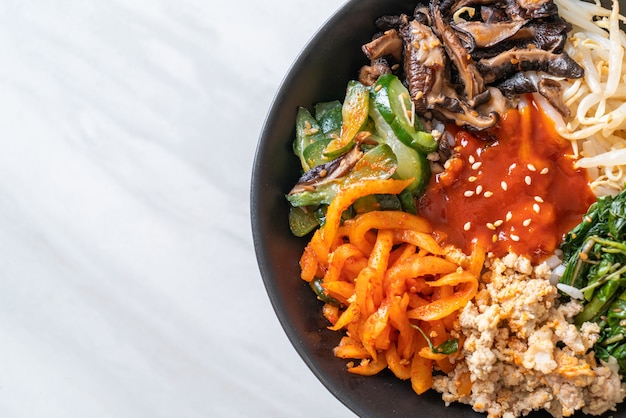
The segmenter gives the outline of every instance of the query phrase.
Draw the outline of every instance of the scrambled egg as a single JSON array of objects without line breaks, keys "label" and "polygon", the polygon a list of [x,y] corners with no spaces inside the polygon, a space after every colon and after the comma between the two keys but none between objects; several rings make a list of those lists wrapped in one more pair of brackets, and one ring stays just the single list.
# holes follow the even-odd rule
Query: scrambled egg
[{"label": "scrambled egg", "polygon": [[[588,414],[599,415],[613,408],[626,397],[626,386],[621,383],[616,364],[598,362],[590,350],[596,341],[600,330],[597,324],[586,322],[579,330],[571,320],[583,307],[576,301],[560,305],[556,288],[550,281],[551,271],[546,263],[533,267],[528,259],[510,254],[501,259],[494,259],[489,262],[489,270],[483,277],[482,288],[476,298],[465,307],[459,317],[457,330],[463,343],[456,368],[451,374],[435,376],[434,388],[441,393],[446,404],[456,401],[471,405],[475,411],[487,413],[489,418],[501,417],[510,418],[525,415],[534,410],[545,409],[555,417],[571,416],[578,409]],[[469,373],[472,384],[471,394],[458,394],[456,382]]]}]

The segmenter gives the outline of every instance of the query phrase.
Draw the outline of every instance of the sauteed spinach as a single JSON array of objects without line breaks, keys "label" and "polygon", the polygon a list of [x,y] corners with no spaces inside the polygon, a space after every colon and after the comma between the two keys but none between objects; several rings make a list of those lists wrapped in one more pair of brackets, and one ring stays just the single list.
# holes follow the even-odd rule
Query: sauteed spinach
[{"label": "sauteed spinach", "polygon": [[614,357],[618,362],[622,374],[626,373],[626,190],[615,196],[607,196],[600,198],[589,209],[582,222],[568,233],[561,247],[566,268],[559,282],[579,288],[582,293],[584,308],[582,312],[576,316],[575,320],[578,325],[590,321],[598,323],[601,329],[600,337],[594,348],[597,357],[604,360]]}]

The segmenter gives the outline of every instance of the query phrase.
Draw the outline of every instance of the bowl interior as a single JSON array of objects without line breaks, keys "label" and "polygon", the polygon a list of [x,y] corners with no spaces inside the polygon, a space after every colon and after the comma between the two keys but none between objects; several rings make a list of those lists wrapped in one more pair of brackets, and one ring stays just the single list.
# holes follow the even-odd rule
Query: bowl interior
[{"label": "bowl interior", "polygon": [[[332,349],[337,345],[341,335],[326,329],[328,324],[321,314],[321,305],[307,284],[300,280],[299,259],[307,239],[293,237],[288,226],[288,204],[284,196],[296,182],[299,172],[299,163],[292,151],[292,142],[295,136],[295,118],[298,105],[311,108],[316,102],[343,99],[347,82],[357,77],[358,69],[367,62],[359,47],[368,41],[376,30],[374,20],[378,17],[387,14],[411,13],[416,3],[403,0],[351,0],[326,22],[303,50],[289,71],[274,99],[261,134],[254,163],[251,188],[251,210],[253,237],[260,271],[272,305],[289,339],[306,364],[318,378],[338,399],[359,416],[429,416],[433,418],[454,416],[461,417],[484,417],[467,406],[454,404],[446,408],[439,394],[430,391],[420,397],[414,393],[409,382],[402,382],[387,371],[371,377],[354,376],[346,372],[345,360],[334,358]],[[535,417],[551,416],[544,412],[531,415]],[[624,414],[622,407],[616,416]]]}]

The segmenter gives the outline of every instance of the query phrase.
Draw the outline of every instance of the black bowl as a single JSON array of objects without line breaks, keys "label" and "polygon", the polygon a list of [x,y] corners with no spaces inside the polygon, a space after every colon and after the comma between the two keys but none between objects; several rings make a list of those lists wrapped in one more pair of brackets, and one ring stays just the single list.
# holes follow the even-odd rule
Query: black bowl
[{"label": "black bowl", "polygon": [[[311,370],[330,392],[357,415],[363,417],[415,416],[476,418],[486,416],[475,412],[469,406],[456,404],[446,407],[439,394],[432,391],[420,396],[414,393],[409,382],[399,380],[387,371],[371,377],[354,376],[346,371],[345,360],[334,358],[333,350],[340,340],[339,333],[327,330],[328,322],[321,316],[321,305],[308,285],[300,279],[299,259],[307,240],[292,236],[288,224],[288,204],[284,196],[297,181],[300,165],[292,150],[292,142],[295,136],[295,118],[298,105],[311,108],[316,102],[343,99],[348,80],[357,78],[358,69],[367,62],[359,47],[369,40],[375,31],[374,19],[387,14],[412,13],[416,3],[403,0],[353,0],[348,2],[322,26],[294,63],[277,93],[261,134],[254,163],[251,188],[251,211],[253,235],[259,267],[268,295],[281,324],[294,347]],[[619,412],[607,415],[626,416],[623,406]],[[547,413],[539,412],[532,417],[550,417]]]}]

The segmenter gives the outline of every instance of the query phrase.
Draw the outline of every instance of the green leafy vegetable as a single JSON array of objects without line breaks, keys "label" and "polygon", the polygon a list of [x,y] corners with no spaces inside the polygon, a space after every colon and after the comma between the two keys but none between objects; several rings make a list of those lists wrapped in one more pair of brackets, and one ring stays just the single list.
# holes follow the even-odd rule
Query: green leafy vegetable
[{"label": "green leafy vegetable", "polygon": [[589,209],[582,222],[569,232],[561,246],[566,267],[560,282],[580,289],[584,297],[584,310],[576,316],[575,321],[578,325],[590,321],[598,323],[601,328],[600,337],[594,348],[597,357],[607,361],[612,356],[619,362],[621,375],[626,374],[626,190],[615,196],[606,196],[598,199]]}]

